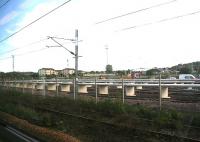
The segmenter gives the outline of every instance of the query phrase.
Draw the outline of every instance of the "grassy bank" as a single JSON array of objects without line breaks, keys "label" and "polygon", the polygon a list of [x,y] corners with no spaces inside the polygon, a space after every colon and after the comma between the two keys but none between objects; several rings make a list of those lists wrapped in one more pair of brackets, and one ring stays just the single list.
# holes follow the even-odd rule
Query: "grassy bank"
[{"label": "grassy bank", "polygon": [[0,111],[0,117],[1,121],[3,121],[13,126],[14,126],[19,129],[26,132],[26,133],[30,134],[35,137],[38,138],[39,138],[43,141],[54,142],[79,142],[79,140],[71,136],[60,131],[56,131],[45,128],[38,126],[32,124],[25,120],[21,119],[18,118],[14,116],[7,113],[3,112]]}]

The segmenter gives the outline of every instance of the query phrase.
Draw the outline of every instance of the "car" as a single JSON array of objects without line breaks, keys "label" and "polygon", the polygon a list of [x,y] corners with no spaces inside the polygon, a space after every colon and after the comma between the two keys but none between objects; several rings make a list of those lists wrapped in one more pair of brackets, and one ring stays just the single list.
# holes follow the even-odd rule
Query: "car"
[{"label": "car", "polygon": [[197,79],[191,74],[180,74],[179,77],[179,79],[184,80],[188,80]]}]

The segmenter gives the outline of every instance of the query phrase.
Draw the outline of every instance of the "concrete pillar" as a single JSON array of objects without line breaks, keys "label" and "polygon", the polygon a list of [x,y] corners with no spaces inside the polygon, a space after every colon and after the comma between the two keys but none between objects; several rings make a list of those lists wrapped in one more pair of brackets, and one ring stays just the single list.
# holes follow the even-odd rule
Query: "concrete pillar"
[{"label": "concrete pillar", "polygon": [[87,85],[88,88],[92,87],[92,85]]},{"label": "concrete pillar", "polygon": [[27,88],[27,83],[24,83],[23,86],[23,88]]},{"label": "concrete pillar", "polygon": [[138,90],[142,90],[143,87],[141,86],[137,86],[136,89]]},{"label": "concrete pillar", "polygon": [[20,88],[20,83],[16,83],[16,88]]},{"label": "concrete pillar", "polygon": [[122,86],[116,86],[117,89],[122,89]]},{"label": "concrete pillar", "polygon": [[67,92],[70,92],[70,85],[68,84],[61,84],[61,89],[60,87],[61,91]]},{"label": "concrete pillar", "polygon": [[10,83],[10,87],[13,87],[11,88],[15,87],[15,84],[14,83]]},{"label": "concrete pillar", "polygon": [[20,83],[20,87],[19,85],[20,88],[24,88],[24,83]]},{"label": "concrete pillar", "polygon": [[24,88],[28,88],[29,84],[30,83],[24,83]]},{"label": "concrete pillar", "polygon": [[8,87],[11,87],[12,86],[10,81],[9,83],[8,81]]},{"label": "concrete pillar", "polygon": [[42,90],[46,87],[45,86],[42,82],[41,84],[37,84],[36,87],[37,90]]},{"label": "concrete pillar", "polygon": [[27,87],[28,89],[32,89],[32,84],[31,83],[27,83]]},{"label": "concrete pillar", "polygon": [[87,85],[78,85],[78,93],[88,93],[87,89]]},{"label": "concrete pillar", "polygon": [[100,94],[107,95],[108,93],[108,86],[106,85],[102,85],[98,86],[98,94]]},{"label": "concrete pillar", "polygon": [[161,90],[161,98],[170,98],[168,95],[168,87],[162,87]]},{"label": "concrete pillar", "polygon": [[132,86],[126,86],[126,96],[136,96],[135,93],[135,88]]},{"label": "concrete pillar", "polygon": [[55,91],[56,89],[56,84],[47,84],[47,90],[51,91]]}]

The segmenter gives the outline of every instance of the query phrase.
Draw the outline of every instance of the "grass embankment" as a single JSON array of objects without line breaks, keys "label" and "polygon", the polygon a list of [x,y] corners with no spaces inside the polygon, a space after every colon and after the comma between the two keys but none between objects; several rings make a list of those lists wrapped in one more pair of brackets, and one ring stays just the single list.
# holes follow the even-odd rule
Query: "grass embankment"
[{"label": "grass embankment", "polygon": [[[143,107],[138,105],[132,106],[128,105],[124,105],[120,102],[115,102],[109,101],[101,102],[96,105],[93,101],[82,101],[80,100],[74,101],[68,98],[54,97],[42,97],[27,95],[21,95],[21,93],[4,91],[2,89],[0,96],[0,110],[11,114],[26,120],[29,122],[39,125],[66,132],[78,138],[82,141],[89,142],[102,142],[100,141],[108,142],[113,141],[120,142],[139,141],[143,142],[148,141],[154,142],[159,141],[163,142],[180,141],[187,141],[182,138],[179,138],[175,136],[170,137],[166,135],[157,134],[147,131],[156,131],[172,135],[176,135],[186,137],[199,138],[198,130],[185,126],[186,124],[194,126],[200,127],[200,114],[184,113],[177,112],[173,110],[167,111],[160,111]],[[60,111],[74,115],[78,116],[82,116],[96,120],[93,121],[72,116],[68,115],[64,115],[41,111],[36,107],[40,107]],[[100,121],[107,122],[115,125],[107,125],[103,123],[99,123]],[[116,125],[121,127],[115,127]]]},{"label": "grass embankment", "polygon": [[44,141],[53,142],[79,142],[79,140],[71,136],[59,131],[56,131],[45,128],[38,126],[32,124],[25,120],[20,119],[14,116],[7,113],[3,112],[0,111],[0,119],[14,126],[19,129],[24,131],[29,134],[37,138],[39,138]]}]

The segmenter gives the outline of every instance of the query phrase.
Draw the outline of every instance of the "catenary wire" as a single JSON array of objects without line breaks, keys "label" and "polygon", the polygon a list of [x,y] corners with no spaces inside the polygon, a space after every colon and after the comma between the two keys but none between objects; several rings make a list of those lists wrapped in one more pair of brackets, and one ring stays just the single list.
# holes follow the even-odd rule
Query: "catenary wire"
[{"label": "catenary wire", "polygon": [[200,10],[196,10],[198,11],[188,13],[181,15],[172,17],[159,20],[155,22],[151,22],[138,25],[128,27],[121,29],[115,32],[118,32],[128,30],[137,28],[146,26],[159,23],[165,22],[177,19],[182,18],[193,15],[198,14],[200,13]]},{"label": "catenary wire", "polygon": [[26,52],[18,54],[15,54],[15,56],[24,56],[25,55],[34,53],[42,51],[48,49],[47,47],[43,47],[45,48],[41,48],[37,50],[33,50]]},{"label": "catenary wire", "polygon": [[32,42],[22,46],[18,47],[15,48],[7,51],[5,51],[1,53],[0,54],[0,55],[9,53],[15,51],[19,49],[26,48],[28,47],[36,44],[44,41],[48,39],[46,38],[42,38],[44,39],[41,39],[37,41]]},{"label": "catenary wire", "polygon": [[152,9],[158,7],[172,3],[177,1],[178,0],[173,0],[171,1],[170,1],[162,3],[155,5],[145,8],[141,9],[131,12],[117,16],[110,18],[109,18],[105,20],[100,21],[94,24],[97,24],[95,25],[103,23],[116,19],[126,16],[137,13]]},{"label": "catenary wire", "polygon": [[[24,56],[25,55],[34,53],[42,51],[48,49],[46,46],[45,48],[41,48],[37,50],[33,50],[22,53],[18,54],[13,55],[15,56]],[[7,56],[9,57],[0,58],[0,60],[5,60],[13,57],[11,56]]]},{"label": "catenary wire", "polygon": [[8,0],[0,6],[0,9],[6,5],[10,0]]},{"label": "catenary wire", "polygon": [[5,60],[13,57],[10,57],[12,56],[8,57],[0,58],[0,60]]},{"label": "catenary wire", "polygon": [[71,1],[72,0],[69,0],[65,2],[53,9],[48,12],[40,17],[31,22],[25,26],[21,28],[15,32],[8,36],[0,40],[0,43],[3,42],[13,36],[24,30],[26,28],[30,26],[36,22],[40,20],[50,14],[58,9]]}]

